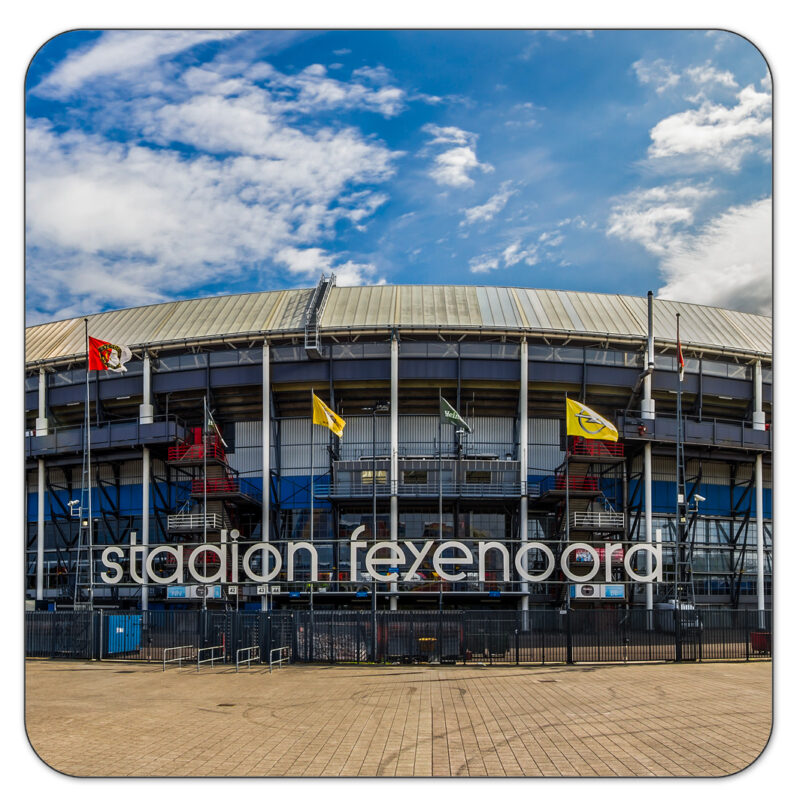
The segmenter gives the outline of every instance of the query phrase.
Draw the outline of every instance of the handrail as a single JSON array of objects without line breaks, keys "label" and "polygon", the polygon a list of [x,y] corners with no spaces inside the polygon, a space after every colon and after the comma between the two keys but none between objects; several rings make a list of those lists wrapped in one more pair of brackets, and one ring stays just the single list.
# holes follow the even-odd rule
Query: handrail
[{"label": "handrail", "polygon": [[[138,423],[141,425],[148,425],[153,423],[142,423],[140,416],[118,419],[94,420],[90,422],[90,427],[94,430],[109,428],[115,425],[129,423]],[[53,426],[49,424],[46,436],[48,436],[73,430],[84,430],[85,423],[75,423],[77,424]],[[152,419],[154,423],[159,422],[168,422],[172,420],[184,427],[188,428],[188,424],[174,413],[153,415]]]},{"label": "handrail", "polygon": [[[289,646],[283,646],[285,647],[274,648],[270,650],[269,659],[269,671],[271,674],[272,670],[273,664],[277,664],[279,669],[281,669],[283,663],[289,663],[290,658],[289,653]],[[273,654],[277,652],[279,654],[285,651],[285,657],[280,655],[277,660],[273,660]]]},{"label": "handrail", "polygon": [[[200,671],[200,664],[211,663],[212,669],[213,669],[214,662],[219,660],[224,661],[225,657],[223,644],[221,645],[208,647],[197,649],[197,671]],[[205,652],[212,652],[211,658],[203,659],[201,661],[201,653]],[[218,650],[222,651],[222,655],[217,656],[213,654],[213,652]]]},{"label": "handrail", "polygon": [[[166,671],[166,664],[171,663],[178,662],[180,668],[184,656],[180,655],[176,658],[167,659],[167,653],[175,651],[182,651],[188,649],[194,651],[194,645],[183,645],[164,649],[162,655],[162,671]],[[189,660],[187,656],[185,660]]]},{"label": "handrail", "polygon": [[[240,664],[247,664],[249,670],[251,661],[257,661],[260,657],[260,646],[252,646],[250,647],[241,648],[236,651],[236,670],[238,673]],[[251,655],[244,659],[240,659],[240,654],[249,652]]]},{"label": "handrail", "polygon": [[624,524],[624,514],[620,512],[596,511],[591,511],[587,512],[574,512],[572,518],[572,527],[588,527],[596,529],[607,528],[623,528]]},{"label": "handrail", "polygon": [[[492,483],[484,484],[459,482],[441,482],[441,492],[445,496],[486,497],[517,497],[529,490],[535,491],[536,485],[526,482]],[[435,481],[430,481],[424,484],[397,484],[393,491],[389,481],[374,486],[374,493],[380,496],[395,494],[399,496],[436,496],[439,492],[439,484]],[[372,485],[334,483],[333,485],[315,485],[314,495],[321,498],[342,496],[351,497],[370,497],[374,494]]]},{"label": "handrail", "polygon": [[212,442],[206,445],[202,443],[182,443],[168,448],[168,461],[190,461],[201,460],[206,457],[223,461],[227,461],[227,455],[223,447],[216,442]]},{"label": "handrail", "polygon": [[200,513],[198,514],[185,514],[169,515],[167,519],[168,523],[168,530],[188,530],[196,528],[203,527],[205,518],[205,525],[210,528],[222,528],[222,516],[216,513],[208,513],[204,515]]}]

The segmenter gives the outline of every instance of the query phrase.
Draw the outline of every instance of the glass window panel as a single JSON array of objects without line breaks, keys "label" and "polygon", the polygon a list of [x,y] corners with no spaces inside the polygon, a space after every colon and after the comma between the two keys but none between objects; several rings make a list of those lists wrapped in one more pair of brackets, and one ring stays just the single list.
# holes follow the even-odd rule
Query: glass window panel
[{"label": "glass window panel", "polygon": [[263,361],[263,348],[251,348],[238,351],[239,363],[246,364],[261,364]]},{"label": "glass window panel", "polygon": [[579,363],[583,363],[583,348],[558,347],[560,348],[554,348],[554,360],[560,362]]},{"label": "glass window panel", "polygon": [[423,342],[400,342],[399,347],[399,355],[403,357],[416,358],[423,358],[427,357],[427,343]]},{"label": "glass window panel", "polygon": [[226,351],[216,351],[208,354],[209,356],[211,365],[235,365],[239,362],[238,353],[234,350],[228,350]]},{"label": "glass window panel", "polygon": [[546,361],[552,361],[554,358],[554,348],[550,346],[530,345],[529,348],[529,360]]}]

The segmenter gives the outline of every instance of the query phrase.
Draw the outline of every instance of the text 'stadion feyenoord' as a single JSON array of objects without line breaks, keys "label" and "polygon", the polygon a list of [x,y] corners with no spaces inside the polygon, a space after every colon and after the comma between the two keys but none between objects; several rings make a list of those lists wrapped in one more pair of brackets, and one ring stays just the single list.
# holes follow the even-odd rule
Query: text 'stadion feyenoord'
[{"label": "text 'stadion feyenoord'", "polygon": [[[286,541],[286,561],[276,546],[268,542],[240,543],[238,530],[222,530],[219,543],[195,545],[160,545],[152,547],[137,544],[136,532],[130,532],[130,547],[111,546],[102,550],[101,559],[107,570],[100,573],[103,583],[116,584],[123,581],[124,571],[122,563],[127,548],[130,579],[135,583],[169,584],[182,582],[186,572],[197,583],[263,584],[275,580],[285,567],[287,581],[295,580],[295,562],[299,553],[308,552],[310,561],[310,581],[318,581],[318,555],[314,544],[302,541]],[[367,530],[362,524],[352,532],[350,542],[350,581],[359,582],[359,552],[364,549],[363,568],[373,582],[382,583],[415,580],[416,573],[425,559],[430,557],[436,574],[444,581],[456,583],[469,577],[463,570],[477,567],[478,581],[486,581],[486,556],[498,554],[502,562],[502,582],[509,582],[512,563],[520,581],[537,583],[550,579],[556,567],[556,555],[546,543],[534,541],[521,542],[513,559],[507,545],[501,542],[479,541],[476,555],[463,540],[414,542],[410,541],[383,541],[371,544],[358,538]],[[662,582],[662,544],[632,543],[625,550],[620,542],[605,542],[601,550],[584,541],[567,544],[560,555],[559,566],[567,580],[578,583],[590,581],[604,567],[604,580],[610,583],[612,564],[619,565],[618,550],[624,550],[622,565],[627,576],[635,582]],[[570,568],[570,557],[577,549],[589,554],[589,559],[581,562],[583,567],[592,564],[586,574],[576,574]],[[154,560],[163,554],[174,558],[173,573],[166,575],[154,568]],[[537,552],[543,555],[546,566],[538,572],[529,572],[528,555]],[[639,552],[647,553],[648,570],[635,570],[633,561]],[[255,566],[252,561],[257,554],[262,555]],[[209,561],[213,561],[213,569],[209,571]]]}]

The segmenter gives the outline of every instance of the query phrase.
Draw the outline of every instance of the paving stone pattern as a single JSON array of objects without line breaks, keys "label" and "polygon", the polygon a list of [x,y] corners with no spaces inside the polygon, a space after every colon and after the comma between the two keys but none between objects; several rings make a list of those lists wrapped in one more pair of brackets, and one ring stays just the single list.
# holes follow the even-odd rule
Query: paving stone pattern
[{"label": "paving stone pattern", "polygon": [[224,666],[196,672],[194,666],[161,670],[161,665],[29,660],[26,666],[26,726],[34,750],[54,769],[76,776],[719,776],[737,772],[754,761],[766,744],[771,726],[771,663],[747,663],[616,665],[559,667],[291,666],[270,673],[260,666],[237,673]]}]

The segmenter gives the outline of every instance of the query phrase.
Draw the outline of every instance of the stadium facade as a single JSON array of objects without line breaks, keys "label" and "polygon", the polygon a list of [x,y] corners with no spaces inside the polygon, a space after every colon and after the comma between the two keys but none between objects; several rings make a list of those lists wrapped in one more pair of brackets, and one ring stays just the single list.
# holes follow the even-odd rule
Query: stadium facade
[{"label": "stadium facade", "polygon": [[[106,312],[87,318],[90,336],[128,346],[134,355],[125,373],[89,372],[90,463],[86,462],[86,344],[83,318],[41,324],[26,331],[26,599],[46,608],[90,603],[103,607],[178,608],[208,606],[425,609],[640,606],[680,595],[704,607],[771,607],[772,541],[772,319],[730,310],[650,299],[628,296],[498,287],[446,286],[337,287],[331,277],[312,288],[215,297]],[[189,574],[176,574],[175,558],[206,543],[230,542],[234,530],[240,546],[269,541],[283,561],[266,590],[228,566],[218,586],[199,591]],[[581,401],[615,424],[621,436],[616,444],[565,436],[565,397]],[[662,543],[662,580],[653,585],[633,580],[623,564],[628,549],[642,542]],[[354,535],[368,544],[393,543],[406,561],[383,583],[373,581]],[[516,553],[530,541],[548,546],[557,561],[547,580],[527,580],[512,568]],[[130,579],[130,544],[170,545],[151,559],[152,572],[174,582],[140,584]],[[341,439],[312,421],[312,390],[347,423]],[[126,577],[114,584],[103,581],[104,549],[117,545]],[[442,545],[441,556],[462,557],[458,580],[441,580],[431,542]],[[469,433],[441,422],[441,397],[467,422]],[[528,574],[542,574],[545,549],[525,548]],[[676,313],[679,317],[686,376],[677,378]],[[678,439],[682,440],[685,496],[678,498]],[[679,438],[676,410],[681,388],[683,435]],[[638,552],[632,566],[647,571],[648,558]]]}]

